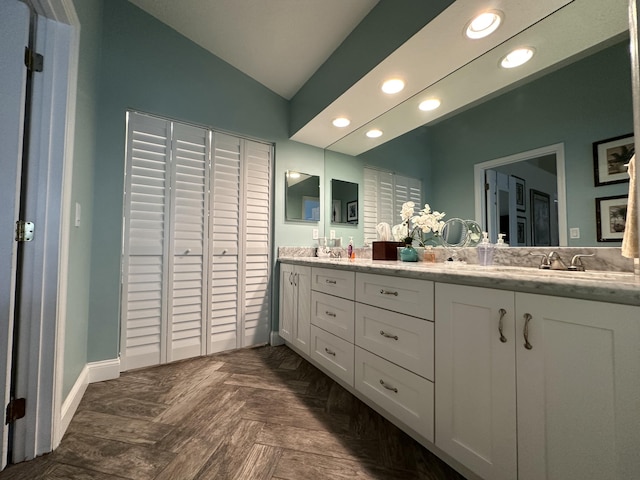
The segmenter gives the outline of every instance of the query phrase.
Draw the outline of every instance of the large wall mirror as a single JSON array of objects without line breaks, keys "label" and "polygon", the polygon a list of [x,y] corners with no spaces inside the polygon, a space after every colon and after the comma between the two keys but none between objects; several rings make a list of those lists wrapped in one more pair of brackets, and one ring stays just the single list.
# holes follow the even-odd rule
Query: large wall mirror
[{"label": "large wall mirror", "polygon": [[286,220],[293,221],[318,222],[320,219],[321,206],[320,189],[320,177],[316,175],[311,175],[296,171],[288,170],[285,174],[285,208]]},{"label": "large wall mirror", "polygon": [[359,219],[358,210],[358,184],[351,182],[335,179],[331,179],[331,212],[330,223],[335,224],[342,224],[357,225]]}]

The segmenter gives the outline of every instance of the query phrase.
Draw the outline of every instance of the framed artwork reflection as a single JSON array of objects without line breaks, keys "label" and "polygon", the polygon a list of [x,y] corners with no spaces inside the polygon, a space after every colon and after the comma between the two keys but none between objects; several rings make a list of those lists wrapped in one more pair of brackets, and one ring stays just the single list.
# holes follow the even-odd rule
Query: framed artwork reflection
[{"label": "framed artwork reflection", "polygon": [[549,194],[536,190],[530,189],[531,227],[532,246],[551,246],[550,216],[550,198]]},{"label": "framed artwork reflection", "polygon": [[526,217],[517,216],[517,231],[516,244],[519,246],[526,246],[528,237],[527,230],[527,221]]},{"label": "framed artwork reflection", "polygon": [[634,153],[634,138],[633,133],[621,136],[612,138],[593,143],[594,170],[595,186],[599,186],[619,183],[628,182],[627,165]]},{"label": "framed artwork reflection", "polygon": [[626,221],[628,198],[627,194],[619,196],[601,197],[595,199],[596,203],[597,242],[604,242],[621,241],[623,237]]},{"label": "framed artwork reflection", "polygon": [[350,222],[357,223],[358,219],[358,201],[356,200],[347,203],[347,221]]},{"label": "framed artwork reflection", "polygon": [[516,207],[518,211],[526,211],[526,195],[525,180],[515,176],[511,176],[514,180],[515,188],[515,193]]}]

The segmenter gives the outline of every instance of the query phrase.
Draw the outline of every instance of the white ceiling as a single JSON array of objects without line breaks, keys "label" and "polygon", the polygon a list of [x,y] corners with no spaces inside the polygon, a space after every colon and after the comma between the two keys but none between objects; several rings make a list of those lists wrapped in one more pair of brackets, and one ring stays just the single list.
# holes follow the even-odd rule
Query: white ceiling
[{"label": "white ceiling", "polygon": [[281,96],[290,100],[295,94],[378,2],[377,0],[138,0],[128,0],[132,3]]}]

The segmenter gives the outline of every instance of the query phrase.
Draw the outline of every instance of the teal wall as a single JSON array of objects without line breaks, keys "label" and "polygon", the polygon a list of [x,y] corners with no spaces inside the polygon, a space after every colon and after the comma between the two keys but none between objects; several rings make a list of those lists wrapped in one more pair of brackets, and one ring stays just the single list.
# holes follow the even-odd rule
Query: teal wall
[{"label": "teal wall", "polygon": [[67,294],[63,383],[63,399],[67,396],[87,361],[87,343],[89,324],[89,304],[91,265],[91,240],[93,217],[93,174],[96,138],[98,134],[98,121],[97,103],[98,93],[102,2],[98,0],[75,0],[76,11],[81,23],[77,93],[74,153],[71,192],[71,206],[74,213],[76,201],[80,204],[82,209],[81,226],[76,228],[71,223],[69,234],[68,289]]},{"label": "teal wall", "polygon": [[[100,91],[98,96],[99,128],[100,135],[97,139],[94,175],[94,195],[90,307],[88,339],[88,361],[95,361],[114,358],[118,355],[119,343],[120,258],[121,248],[125,143],[125,112],[129,108],[202,125],[276,143],[277,165],[275,171],[276,199],[283,199],[284,169],[304,165],[309,174],[323,170],[322,150],[288,141],[288,102],[257,82],[195,44],[125,0],[110,0],[104,3],[101,44]],[[275,244],[299,245],[307,231],[307,227],[296,227],[282,231],[284,208],[276,201]]]},{"label": "teal wall", "polygon": [[[429,127],[429,140],[432,169],[433,204],[452,214],[466,218],[474,218],[473,171],[474,164],[561,142],[565,144],[565,155],[568,227],[580,227],[581,239],[569,240],[569,246],[596,246],[595,197],[627,194],[628,184],[594,187],[592,143],[633,132],[629,48],[626,40],[593,55],[433,126]],[[600,247],[616,245],[599,243]]]}]

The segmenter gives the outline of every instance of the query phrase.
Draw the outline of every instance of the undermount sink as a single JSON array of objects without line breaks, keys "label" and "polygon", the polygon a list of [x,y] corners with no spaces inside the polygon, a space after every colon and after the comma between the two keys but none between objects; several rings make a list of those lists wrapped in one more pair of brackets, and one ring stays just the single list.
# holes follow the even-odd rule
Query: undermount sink
[{"label": "undermount sink", "polygon": [[523,274],[541,277],[558,277],[570,279],[572,278],[590,280],[613,280],[632,279],[635,275],[630,272],[602,271],[594,270],[578,271],[543,269],[532,267],[502,266],[492,266],[482,267],[478,267],[492,271],[516,274]]}]

